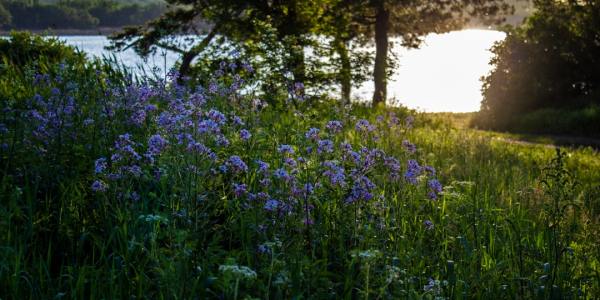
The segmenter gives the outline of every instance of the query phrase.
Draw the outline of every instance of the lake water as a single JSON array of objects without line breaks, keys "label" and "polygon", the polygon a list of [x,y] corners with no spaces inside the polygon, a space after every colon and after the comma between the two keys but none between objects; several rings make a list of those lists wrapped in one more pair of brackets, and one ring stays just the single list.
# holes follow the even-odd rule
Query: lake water
[{"label": "lake water", "polygon": [[[489,62],[492,56],[489,49],[495,42],[504,39],[505,33],[496,31],[471,29],[441,34],[432,34],[427,36],[424,43],[420,49],[407,49],[397,46],[393,50],[399,59],[399,65],[388,84],[388,97],[405,106],[429,112],[469,112],[479,110],[481,98],[481,85],[480,78],[490,71]],[[160,52],[144,61],[131,50],[123,52],[114,54],[125,65],[134,69],[143,65],[146,69],[156,68],[163,72],[171,67],[179,56],[173,52]],[[109,44],[105,36],[62,36],[61,39],[91,55],[98,56],[113,54],[103,47]],[[373,82],[367,82],[353,91],[353,98],[367,100],[371,98],[373,89]]]}]

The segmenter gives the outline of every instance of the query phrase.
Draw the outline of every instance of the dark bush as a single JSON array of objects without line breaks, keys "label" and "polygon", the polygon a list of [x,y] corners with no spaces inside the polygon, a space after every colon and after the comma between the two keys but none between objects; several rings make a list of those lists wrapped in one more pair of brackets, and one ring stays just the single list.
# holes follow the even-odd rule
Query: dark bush
[{"label": "dark bush", "polygon": [[494,58],[491,62],[496,68],[483,79],[483,91],[484,99],[481,105],[481,111],[475,119],[475,125],[486,128],[506,130],[518,127],[515,123],[519,115],[549,108],[561,111],[569,111],[580,110],[591,105],[600,105],[600,99],[597,95],[600,88],[600,1],[591,0],[587,1],[536,1],[537,11],[519,28],[509,29],[507,38],[493,47]]}]

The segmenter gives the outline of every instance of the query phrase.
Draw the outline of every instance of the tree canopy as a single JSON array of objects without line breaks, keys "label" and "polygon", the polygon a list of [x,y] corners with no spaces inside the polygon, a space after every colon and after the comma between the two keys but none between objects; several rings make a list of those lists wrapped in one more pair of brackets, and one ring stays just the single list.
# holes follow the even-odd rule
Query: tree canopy
[{"label": "tree canopy", "polygon": [[508,37],[493,48],[494,57],[492,61],[495,69],[484,78],[483,99],[477,125],[501,130],[508,128],[517,116],[545,108],[571,109],[600,104],[598,96],[600,92],[600,1],[594,0],[566,1],[536,0],[536,12],[520,28],[507,28]]},{"label": "tree canopy", "polygon": [[[209,50],[215,37],[232,45],[251,57],[262,57],[256,61],[288,74],[287,79],[294,82],[302,82],[310,87],[332,84],[340,85],[342,101],[349,101],[352,84],[366,80],[368,73],[365,68],[373,64],[372,77],[375,83],[374,104],[386,102],[387,77],[392,73],[390,55],[390,36],[400,37],[403,46],[418,47],[424,35],[434,32],[445,32],[463,27],[473,17],[488,23],[496,23],[502,20],[504,15],[512,11],[512,7],[502,0],[434,1],[410,0],[295,0],[253,1],[227,0],[169,0],[172,9],[159,18],[143,26],[130,27],[112,37],[114,49],[123,49],[132,47],[143,56],[160,47],[181,53],[180,76],[191,75],[193,62],[209,59],[216,53]],[[190,46],[183,46],[167,41],[174,35],[185,33],[200,34],[204,28],[203,39]],[[368,44],[375,45],[374,53],[364,50]]]}]

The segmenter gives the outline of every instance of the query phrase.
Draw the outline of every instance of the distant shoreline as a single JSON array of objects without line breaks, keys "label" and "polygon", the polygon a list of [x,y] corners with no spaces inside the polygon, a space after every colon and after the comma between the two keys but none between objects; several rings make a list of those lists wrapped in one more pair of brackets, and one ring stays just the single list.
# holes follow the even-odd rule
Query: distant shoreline
[{"label": "distant shoreline", "polygon": [[[0,36],[5,37],[10,36],[11,31],[27,31],[34,34],[45,36],[108,36],[112,34],[116,33],[122,30],[124,28],[101,27],[103,28],[85,29],[44,29],[46,30],[38,29],[12,29],[10,30],[0,29]],[[474,29],[479,30],[486,30],[499,31],[501,28],[485,26],[478,24],[474,24],[466,27],[461,30],[465,30]]]},{"label": "distant shoreline", "polygon": [[12,31],[27,31],[36,34],[46,36],[93,36],[102,35],[107,36],[120,31],[124,28],[116,27],[98,27],[100,28],[86,29],[24,29],[26,28],[18,29],[13,29],[9,30],[1,29],[0,32],[0,36],[9,36]]}]

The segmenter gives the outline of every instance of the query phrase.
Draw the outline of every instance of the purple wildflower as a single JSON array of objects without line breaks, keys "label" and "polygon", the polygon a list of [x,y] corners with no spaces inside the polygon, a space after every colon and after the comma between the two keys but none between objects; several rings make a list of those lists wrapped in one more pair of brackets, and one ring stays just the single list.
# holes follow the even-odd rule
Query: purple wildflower
[{"label": "purple wildflower", "polygon": [[305,87],[303,83],[301,82],[297,82],[293,85],[291,93],[295,96],[298,97],[299,100],[304,100],[304,93]]},{"label": "purple wildflower", "polygon": [[270,254],[271,250],[270,249],[267,245],[263,244],[262,244],[258,246],[258,249],[257,247],[259,253],[264,254]]},{"label": "purple wildflower", "polygon": [[409,160],[408,163],[408,168],[404,175],[405,179],[410,183],[413,184],[417,184],[417,177],[421,174],[422,170],[422,168],[418,163],[417,161],[413,160]]},{"label": "purple wildflower", "polygon": [[203,120],[199,122],[198,127],[198,132],[201,133],[219,133],[220,131],[220,125],[216,122],[213,120],[207,119],[209,120]]},{"label": "purple wildflower", "polygon": [[384,159],[384,165],[388,167],[390,170],[390,174],[393,179],[395,179],[399,176],[400,170],[401,168],[400,163],[396,158],[389,156]]},{"label": "purple wildflower", "polygon": [[95,180],[92,184],[91,187],[92,191],[97,192],[104,192],[107,190],[108,186],[103,181],[99,180]]},{"label": "purple wildflower", "polygon": [[320,130],[317,128],[311,128],[305,133],[305,137],[310,140],[316,140],[319,138],[319,134]]},{"label": "purple wildflower", "polygon": [[216,110],[212,109],[208,112],[208,118],[220,125],[223,125],[226,121],[226,116],[222,113]]},{"label": "purple wildflower", "polygon": [[239,198],[240,197],[247,193],[247,185],[245,184],[238,184],[234,183],[233,185],[234,191],[235,196]]},{"label": "purple wildflower", "polygon": [[146,105],[144,109],[148,112],[155,111],[158,109],[156,105],[152,104],[147,104],[149,105]]},{"label": "purple wildflower", "polygon": [[274,171],[273,176],[278,179],[282,179],[286,181],[289,181],[291,178],[287,171],[283,168],[279,168]]},{"label": "purple wildflower", "polygon": [[241,65],[241,66],[245,71],[249,73],[253,73],[254,71],[253,67],[252,66],[252,65],[247,62],[243,62]]},{"label": "purple wildflower", "polygon": [[332,120],[334,121],[329,121],[326,126],[326,128],[330,133],[335,134],[340,133],[343,127],[343,126],[341,122],[336,120]]},{"label": "purple wildflower", "polygon": [[103,173],[104,171],[107,167],[107,162],[106,158],[102,157],[95,161],[95,173],[98,174]]},{"label": "purple wildflower", "polygon": [[428,192],[428,197],[433,200],[437,199],[438,194],[442,192],[442,186],[440,182],[436,179],[432,179],[428,181],[428,186],[430,190],[429,194]]},{"label": "purple wildflower", "polygon": [[137,111],[133,113],[131,117],[131,121],[136,125],[140,126],[145,122],[146,118],[146,111],[144,110],[137,110]]},{"label": "purple wildflower", "polygon": [[425,292],[429,292],[434,291],[434,290],[438,284],[433,278],[429,278],[428,280],[428,284],[423,287],[425,288],[423,288]]},{"label": "purple wildflower", "polygon": [[402,143],[402,145],[407,152],[411,153],[411,154],[416,152],[416,146],[408,141],[409,140],[403,140]]},{"label": "purple wildflower", "polygon": [[428,220],[425,220],[423,224],[424,224],[426,230],[430,230],[434,229],[434,225],[432,221]]},{"label": "purple wildflower", "polygon": [[287,159],[286,157],[284,161],[285,165],[286,165],[291,168],[295,168],[297,165],[297,161],[292,158],[288,157]]},{"label": "purple wildflower", "polygon": [[227,163],[232,169],[234,173],[239,173],[246,172],[248,168],[244,161],[238,156],[233,155],[235,156],[231,156],[228,160]]},{"label": "purple wildflower", "polygon": [[323,140],[319,140],[318,143],[317,153],[321,154],[322,153],[329,153],[333,152],[333,142],[330,140],[327,139]]},{"label": "purple wildflower", "polygon": [[260,180],[259,179],[259,183],[262,187],[266,187],[270,186],[271,182],[272,181],[268,178],[264,178]]},{"label": "purple wildflower", "polygon": [[323,176],[327,177],[328,178],[331,185],[336,186],[344,187],[347,183],[345,181],[346,177],[344,173],[344,168],[338,165],[336,162],[332,161],[327,161],[322,164],[327,169],[323,172]]},{"label": "purple wildflower", "polygon": [[163,151],[165,147],[166,147],[168,143],[161,135],[157,134],[150,136],[148,144],[149,148],[148,152],[152,155],[156,155]]},{"label": "purple wildflower", "polygon": [[396,114],[394,112],[390,112],[389,115],[389,124],[392,126],[398,125],[400,121]]},{"label": "purple wildflower", "polygon": [[229,146],[230,142],[229,141],[226,137],[222,135],[218,135],[216,139],[216,142],[218,146],[225,147]]},{"label": "purple wildflower", "polygon": [[360,119],[355,126],[356,131],[363,133],[372,132],[375,128],[374,126],[370,124],[367,120],[363,119]]},{"label": "purple wildflower", "polygon": [[272,212],[276,210],[277,210],[280,205],[280,203],[278,200],[272,199],[268,199],[270,200],[267,200],[264,206],[264,209],[268,211]]},{"label": "purple wildflower", "polygon": [[283,153],[295,154],[294,153],[294,149],[289,145],[283,144],[278,147],[278,152]]},{"label": "purple wildflower", "polygon": [[133,165],[129,167],[125,167],[125,170],[129,172],[132,175],[137,178],[141,176],[142,174],[142,170],[140,166],[136,165]]},{"label": "purple wildflower", "polygon": [[252,136],[250,132],[248,130],[244,129],[242,129],[239,134],[240,138],[244,141],[248,141],[251,137]]},{"label": "purple wildflower", "polygon": [[225,165],[220,165],[219,167],[219,171],[222,173],[227,173],[228,171],[228,167]]},{"label": "purple wildflower", "polygon": [[211,81],[209,85],[209,89],[208,89],[210,93],[214,94],[218,93],[219,88],[217,83],[215,81]]},{"label": "purple wildflower", "polygon": [[367,201],[372,199],[374,195],[370,192],[376,187],[366,176],[362,175],[364,176],[359,176],[355,179],[354,184],[349,195],[346,200],[346,203],[349,204],[362,200]]},{"label": "purple wildflower", "polygon": [[256,162],[258,165],[258,173],[264,174],[263,175],[267,173],[269,168],[269,164],[261,160],[257,160]]},{"label": "purple wildflower", "polygon": [[245,124],[240,117],[236,116],[234,116],[233,119],[233,124],[237,126],[244,126]]}]

